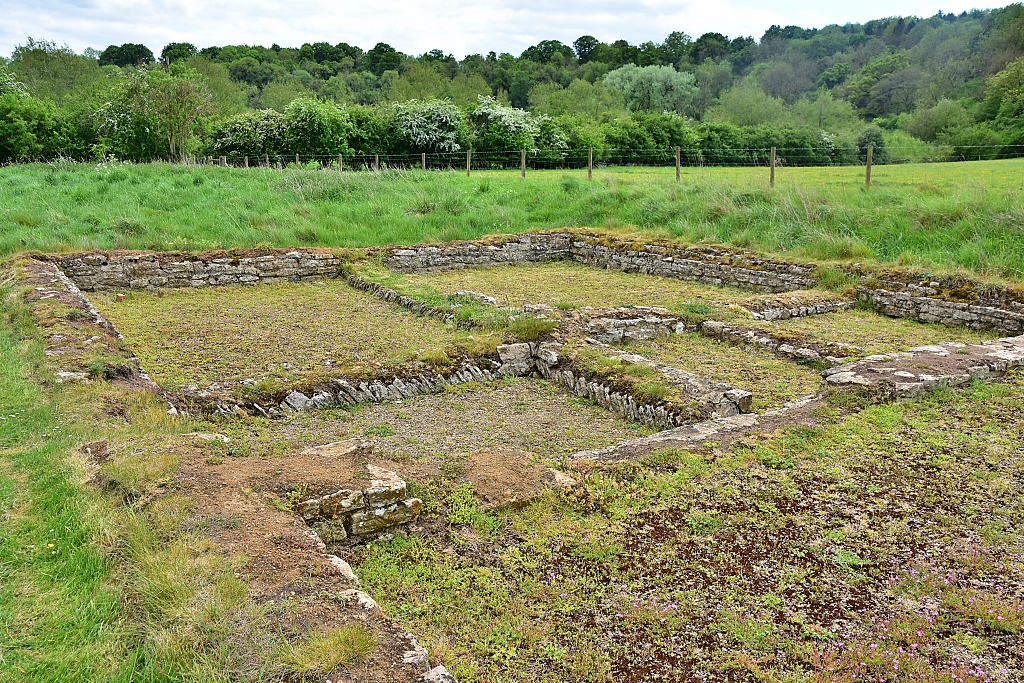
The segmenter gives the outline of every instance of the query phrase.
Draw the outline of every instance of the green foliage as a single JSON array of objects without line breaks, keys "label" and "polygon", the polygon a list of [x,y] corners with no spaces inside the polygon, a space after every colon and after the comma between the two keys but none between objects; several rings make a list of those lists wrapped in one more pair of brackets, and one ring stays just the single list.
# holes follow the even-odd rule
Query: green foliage
[{"label": "green foliage", "polygon": [[182,60],[186,60],[197,55],[197,49],[192,43],[184,42],[173,42],[164,46],[161,52],[160,61],[166,64],[170,64]]},{"label": "green foliage", "polygon": [[873,147],[872,152],[872,161],[876,164],[884,164],[889,162],[889,156],[885,141],[885,137],[882,129],[876,126],[868,126],[858,137],[856,143],[858,150],[859,159],[866,160],[867,150],[869,145]]},{"label": "green foliage", "polygon": [[867,113],[875,89],[881,80],[893,73],[906,68],[908,64],[907,56],[900,52],[887,52],[859,70],[851,79],[846,88],[849,101],[862,113]]},{"label": "green foliage", "polygon": [[23,161],[46,156],[48,151],[52,151],[53,135],[57,127],[57,110],[51,103],[11,92],[0,96],[0,162]]},{"label": "green foliage", "polygon": [[111,45],[101,52],[99,56],[99,66],[109,65],[121,67],[135,67],[147,65],[155,61],[155,57],[150,49],[140,44],[126,43],[119,46]]},{"label": "green foliage", "polygon": [[1001,71],[988,79],[986,86],[986,103],[996,111],[996,120],[1005,123],[1017,122],[1024,112],[1024,56],[1013,61]]},{"label": "green foliage", "polygon": [[709,121],[727,123],[738,126],[751,126],[769,123],[779,123],[788,119],[783,101],[764,93],[756,83],[748,81],[723,93],[719,104],[712,108],[705,117]]},{"label": "green foliage", "polygon": [[277,153],[284,148],[285,134],[285,116],[271,109],[238,114],[223,121],[215,127],[212,136],[212,149],[215,154],[237,157],[245,155],[255,158]]},{"label": "green foliage", "polygon": [[352,125],[347,112],[333,103],[309,98],[299,98],[292,101],[285,109],[283,119],[284,123],[285,153],[305,155],[351,153],[346,141],[352,130]]},{"label": "green foliage", "polygon": [[683,113],[690,105],[697,90],[694,75],[684,72],[679,72],[670,66],[652,66],[638,67],[632,64],[628,64],[607,74],[602,81],[605,87],[621,91],[630,110]]},{"label": "green foliage", "polygon": [[911,135],[926,142],[944,142],[961,130],[970,127],[974,122],[973,117],[959,102],[943,99],[932,107],[924,109],[919,109],[902,124],[901,128]]},{"label": "green foliage", "polygon": [[24,97],[28,95],[28,91],[22,83],[18,81],[14,75],[8,71],[0,63],[0,96],[11,94]]}]

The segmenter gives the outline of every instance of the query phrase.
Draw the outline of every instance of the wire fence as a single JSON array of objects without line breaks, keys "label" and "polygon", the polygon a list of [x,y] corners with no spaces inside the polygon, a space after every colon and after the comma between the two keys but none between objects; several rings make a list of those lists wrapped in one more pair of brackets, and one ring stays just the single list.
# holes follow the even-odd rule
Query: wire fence
[{"label": "wire fence", "polygon": [[[868,163],[868,148],[805,147],[753,148],[714,148],[696,149],[671,147],[647,149],[615,148],[556,149],[531,149],[500,151],[466,151],[437,153],[356,155],[290,154],[269,154],[246,156],[211,156],[189,159],[186,163],[242,167],[286,168],[297,167],[333,169],[343,171],[426,170],[462,171],[509,170],[563,170],[637,166],[690,168],[697,167],[760,167],[863,166]],[[957,162],[1023,158],[1024,145],[977,145],[973,146],[933,146],[887,147],[874,151],[872,163],[878,165]]]}]

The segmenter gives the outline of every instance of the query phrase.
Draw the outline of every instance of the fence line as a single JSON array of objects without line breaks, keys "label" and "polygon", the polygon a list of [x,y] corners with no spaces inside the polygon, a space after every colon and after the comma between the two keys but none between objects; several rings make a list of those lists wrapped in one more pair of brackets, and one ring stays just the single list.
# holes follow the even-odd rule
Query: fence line
[{"label": "fence line", "polygon": [[[246,167],[286,168],[299,166],[333,168],[344,171],[423,170],[516,170],[577,169],[622,166],[730,167],[770,167],[774,158],[774,167],[833,166],[865,166],[867,159],[867,148],[794,147],[758,148],[710,148],[698,149],[669,147],[646,149],[618,148],[550,149],[525,149],[502,151],[461,150],[457,151],[400,154],[269,154],[246,156],[212,156],[189,159],[186,163]],[[874,166],[910,163],[936,163],[1023,158],[1024,145],[978,145],[974,146],[887,147],[874,152]]]}]

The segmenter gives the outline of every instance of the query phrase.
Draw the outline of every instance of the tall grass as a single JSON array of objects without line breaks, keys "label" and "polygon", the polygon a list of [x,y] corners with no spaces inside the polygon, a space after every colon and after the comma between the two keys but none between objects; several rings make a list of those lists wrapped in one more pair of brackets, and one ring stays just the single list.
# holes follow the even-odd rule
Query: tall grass
[{"label": "tall grass", "polygon": [[1024,212],[1020,200],[1024,162],[1017,160],[979,162],[875,166],[871,190],[863,188],[863,168],[779,168],[775,191],[768,190],[765,168],[685,169],[681,183],[675,183],[672,169],[599,170],[591,183],[581,171],[530,172],[525,180],[504,172],[475,173],[470,179],[459,173],[390,171],[378,174],[309,170],[232,169],[151,164],[100,169],[87,165],[54,168],[40,164],[0,168],[0,255],[25,250],[65,251],[96,248],[201,249],[259,245],[286,246],[314,245],[352,247],[475,238],[484,234],[570,226],[635,230],[691,242],[725,243],[803,258],[840,261],[863,260],[965,269],[993,277],[1024,278]]},{"label": "tall grass", "polygon": [[[42,344],[26,308],[9,289],[0,288],[0,465],[0,681],[191,681],[279,679],[284,665],[274,660],[288,643],[248,596],[248,587],[236,574],[240,566],[207,538],[189,530],[190,502],[178,496],[165,496],[145,506],[123,506],[121,497],[105,495],[96,487],[87,485],[75,447],[102,436],[141,439],[191,428],[187,421],[172,421],[158,400],[141,392],[119,390],[100,383],[78,387],[47,389]],[[124,478],[131,499],[153,491],[171,463],[129,457],[110,461],[104,472]],[[129,414],[122,422],[104,423],[102,405],[122,402]]]}]

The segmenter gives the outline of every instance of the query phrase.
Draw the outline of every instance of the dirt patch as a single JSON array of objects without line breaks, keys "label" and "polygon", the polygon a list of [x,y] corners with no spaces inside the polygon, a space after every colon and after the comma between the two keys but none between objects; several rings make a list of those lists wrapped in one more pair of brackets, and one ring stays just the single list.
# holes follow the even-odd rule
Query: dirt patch
[{"label": "dirt patch", "polygon": [[549,468],[537,463],[530,453],[514,449],[491,449],[470,455],[467,459],[467,471],[457,479],[458,483],[471,482],[474,486],[474,493],[483,504],[483,510],[525,504],[542,492]]}]

